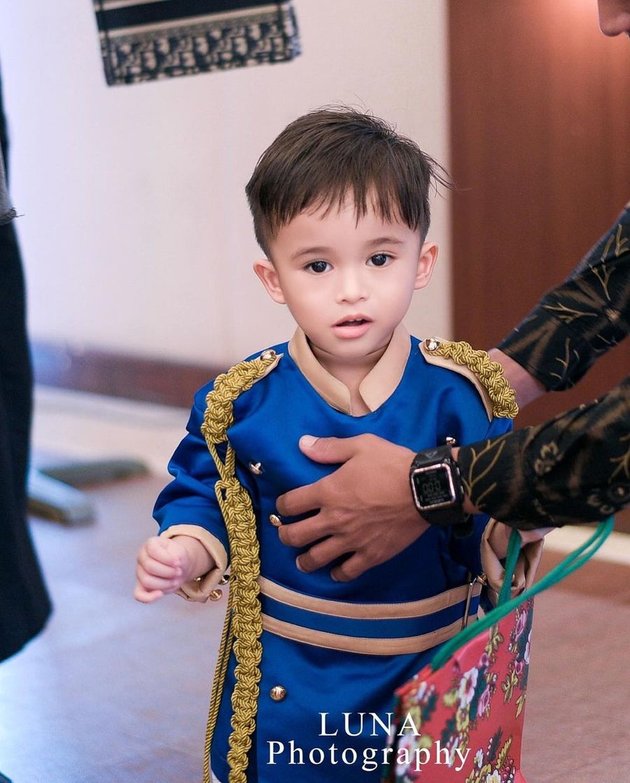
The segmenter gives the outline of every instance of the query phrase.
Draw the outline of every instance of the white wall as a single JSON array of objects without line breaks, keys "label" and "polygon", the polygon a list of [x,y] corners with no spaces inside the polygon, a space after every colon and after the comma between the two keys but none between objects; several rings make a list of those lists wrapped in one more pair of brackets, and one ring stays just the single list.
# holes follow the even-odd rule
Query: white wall
[{"label": "white wall", "polygon": [[[334,101],[363,106],[393,122],[437,159],[447,165],[446,0],[294,0],[304,53],[293,62],[126,86],[105,86],[94,16],[89,0],[0,0],[0,53],[7,113],[12,135],[12,198],[23,216],[18,223],[28,282],[30,331],[33,338],[201,362],[230,362],[289,335],[293,327],[285,310],[267,299],[250,266],[258,254],[243,189],[260,153],[287,123],[306,110]],[[448,202],[442,198],[434,200],[432,237],[443,247],[439,268],[429,289],[418,294],[407,323],[414,333],[450,335]]]}]

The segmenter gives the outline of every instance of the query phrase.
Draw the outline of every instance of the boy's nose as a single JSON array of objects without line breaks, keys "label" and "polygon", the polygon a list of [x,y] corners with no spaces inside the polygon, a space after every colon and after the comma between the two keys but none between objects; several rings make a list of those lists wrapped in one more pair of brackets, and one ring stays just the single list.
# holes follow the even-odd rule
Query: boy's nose
[{"label": "boy's nose", "polygon": [[346,270],[340,274],[337,298],[338,302],[347,302],[351,303],[367,299],[367,290],[362,277],[358,271],[354,270]]}]

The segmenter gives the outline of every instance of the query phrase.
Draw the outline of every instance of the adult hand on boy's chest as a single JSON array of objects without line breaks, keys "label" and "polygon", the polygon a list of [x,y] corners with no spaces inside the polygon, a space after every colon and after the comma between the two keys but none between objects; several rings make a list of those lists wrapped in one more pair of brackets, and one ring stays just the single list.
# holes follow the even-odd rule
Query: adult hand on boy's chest
[{"label": "adult hand on boy's chest", "polygon": [[339,557],[346,556],[345,560],[331,571],[331,577],[339,581],[348,581],[359,576],[367,570],[390,559],[415,541],[429,526],[419,515],[413,503],[408,482],[409,469],[414,455],[412,451],[372,435],[361,435],[344,439],[303,437],[299,447],[310,459],[323,463],[343,463],[336,471],[313,484],[295,489],[278,498],[277,509],[284,516],[299,516],[319,508],[318,514],[304,520],[280,527],[279,536],[282,543],[292,547],[311,547],[297,559],[299,569],[309,572],[322,568]]}]

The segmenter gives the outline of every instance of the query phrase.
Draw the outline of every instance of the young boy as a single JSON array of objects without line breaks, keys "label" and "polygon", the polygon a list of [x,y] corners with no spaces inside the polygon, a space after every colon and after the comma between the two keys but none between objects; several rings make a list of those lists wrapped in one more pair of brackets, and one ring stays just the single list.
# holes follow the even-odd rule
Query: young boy
[{"label": "young boy", "polygon": [[[442,181],[436,164],[413,143],[376,118],[350,110],[324,109],[305,115],[288,126],[261,157],[247,188],[257,238],[267,257],[253,267],[273,301],[287,305],[299,326],[291,339],[238,366],[197,393],[186,435],[169,464],[174,480],[161,492],[155,511],[161,534],[146,541],[138,556],[136,598],[147,603],[174,591],[196,600],[208,600],[230,565],[230,617],[236,641],[227,635],[225,674],[219,670],[212,707],[211,765],[221,781],[361,781],[379,778],[393,691],[432,658],[437,645],[454,635],[478,609],[480,586],[472,582],[483,573],[500,575],[506,540],[505,529],[479,514],[466,537],[455,537],[448,528],[431,527],[401,554],[349,583],[331,581],[328,571],[301,573],[295,552],[279,543],[276,528],[293,520],[279,518],[274,500],[289,489],[312,482],[333,468],[310,462],[297,447],[302,433],[347,436],[370,432],[415,450],[444,444],[450,437],[463,444],[509,431],[510,419],[493,417],[488,394],[473,373],[441,355],[442,343],[410,337],[401,324],[415,291],[428,285],[437,257],[437,245],[427,241],[430,185]],[[222,417],[230,448],[215,425]],[[494,383],[504,383],[498,368],[491,368]],[[232,458],[240,487],[229,476]]]}]

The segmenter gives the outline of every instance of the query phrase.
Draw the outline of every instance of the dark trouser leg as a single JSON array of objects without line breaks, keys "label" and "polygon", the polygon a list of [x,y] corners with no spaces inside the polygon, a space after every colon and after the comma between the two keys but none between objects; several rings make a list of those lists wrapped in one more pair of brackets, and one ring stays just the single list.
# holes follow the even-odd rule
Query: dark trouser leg
[{"label": "dark trouser leg", "polygon": [[[32,402],[32,375],[25,323],[25,292],[21,259],[14,224],[0,225],[0,660],[14,654],[42,628],[50,612],[50,604],[26,522],[26,480],[28,464]],[[0,83],[0,138],[3,156],[6,162],[7,140]]]}]

